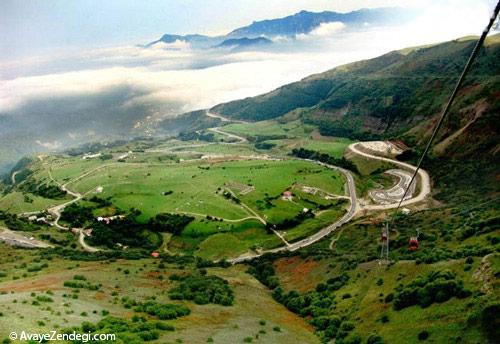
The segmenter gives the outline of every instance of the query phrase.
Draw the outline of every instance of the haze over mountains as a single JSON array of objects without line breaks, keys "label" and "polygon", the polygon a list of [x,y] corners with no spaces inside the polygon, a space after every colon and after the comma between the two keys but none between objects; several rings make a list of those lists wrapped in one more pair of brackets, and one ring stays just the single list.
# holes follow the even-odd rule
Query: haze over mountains
[{"label": "haze over mountains", "polygon": [[[194,110],[209,108],[221,103],[265,93],[283,85],[346,63],[377,56],[392,50],[418,44],[429,43],[429,36],[409,34],[423,19],[416,14],[403,15],[400,8],[362,10],[344,14],[332,12],[313,13],[304,11],[285,18],[256,22],[216,38],[199,35],[182,36],[168,35],[147,47],[127,46],[61,53],[27,60],[0,63],[0,171],[7,172],[20,157],[31,153],[59,150],[91,141],[107,141],[138,136],[152,136],[178,133],[182,126],[166,125],[164,119]],[[431,35],[434,42],[456,36],[460,28],[443,26],[438,35]]]},{"label": "haze over mountains", "polygon": [[[298,82],[283,86],[267,94],[218,105],[212,108],[211,112],[234,118],[253,121],[266,120],[288,115],[292,118],[300,117],[304,122],[318,125],[324,135],[346,137],[360,140],[378,135],[396,135],[415,127],[415,132],[426,130],[423,121],[431,119],[439,113],[476,42],[475,38],[465,38],[432,46],[412,48],[391,52],[371,60],[356,62],[319,74],[313,75]],[[477,149],[492,153],[498,150],[498,127],[494,119],[499,107],[498,91],[500,84],[500,34],[496,34],[488,38],[481,54],[475,63],[460,95],[460,101],[453,107],[447,129],[442,132],[444,138],[460,130],[460,135],[453,138],[448,144],[457,143],[462,144],[475,136],[475,145],[459,149],[460,153],[469,153]]]},{"label": "haze over mountains", "polygon": [[197,47],[206,48],[233,46],[244,47],[259,39],[266,39],[266,43],[288,39],[295,39],[308,34],[316,30],[324,34],[341,29],[357,30],[367,26],[387,26],[401,24],[417,15],[401,8],[379,8],[377,9],[363,9],[346,13],[326,11],[319,13],[304,11],[283,18],[258,21],[244,27],[238,28],[225,35],[214,37],[200,34],[180,35],[165,34],[158,40],[148,44],[147,46],[152,46],[158,43],[164,43],[169,44],[177,42],[185,42]]}]

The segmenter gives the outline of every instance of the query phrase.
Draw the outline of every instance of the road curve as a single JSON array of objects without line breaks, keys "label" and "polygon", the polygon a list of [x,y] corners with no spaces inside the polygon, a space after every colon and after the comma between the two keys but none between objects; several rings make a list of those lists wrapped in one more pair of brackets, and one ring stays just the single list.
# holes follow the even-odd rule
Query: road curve
[{"label": "road curve", "polygon": [[348,210],[341,219],[317,232],[311,236],[288,245],[269,250],[263,251],[259,253],[251,253],[249,252],[232,259],[227,260],[231,263],[235,264],[255,259],[267,253],[277,253],[287,251],[294,251],[310,245],[322,239],[330,234],[338,228],[350,221],[354,217],[358,210],[358,204],[354,180],[351,172],[345,169],[308,159],[300,159],[310,162],[341,172],[346,178],[348,195],[350,199],[350,206]]},{"label": "road curve", "polygon": [[238,140],[238,142],[234,142],[239,144],[246,143],[249,141],[244,137],[240,136],[223,131],[220,127],[216,127],[214,128],[210,128],[207,130],[224,135],[230,138]]},{"label": "road curve", "polygon": [[249,123],[249,122],[241,120],[236,120],[225,117],[221,115],[210,112],[210,110],[206,110],[205,115],[209,117],[219,119],[223,122],[230,123],[236,123],[245,124]]},{"label": "road curve", "polygon": [[14,171],[11,176],[11,180],[13,186],[14,185],[16,184],[16,179],[15,179],[17,174],[21,172],[22,171],[17,170],[19,171]]},{"label": "road curve", "polygon": [[88,252],[92,253],[100,251],[100,250],[87,244],[86,243],[84,239],[85,239],[85,235],[82,229],[79,229],[79,242],[83,249]]},{"label": "road curve", "polygon": [[[401,205],[404,206],[420,202],[424,200],[430,195],[431,191],[431,183],[429,175],[425,170],[419,168],[418,176],[420,180],[420,186],[421,184],[420,192],[417,196],[402,202]],[[348,146],[348,150],[349,150],[355,154],[371,159],[388,162],[396,165],[410,171],[414,172],[416,169],[416,167],[407,163],[388,158],[375,155],[361,151],[358,147],[359,143],[355,143]],[[391,203],[393,204],[381,205],[367,205],[363,207],[363,209],[370,210],[384,210],[397,208],[398,203]]]}]

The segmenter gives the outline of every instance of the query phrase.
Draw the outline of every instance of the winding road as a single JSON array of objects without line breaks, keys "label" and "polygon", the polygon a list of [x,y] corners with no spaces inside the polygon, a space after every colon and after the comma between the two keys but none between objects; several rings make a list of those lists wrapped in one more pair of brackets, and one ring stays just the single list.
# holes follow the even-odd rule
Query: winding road
[{"label": "winding road", "polygon": [[22,171],[14,171],[11,176],[11,180],[13,186],[14,185],[16,184],[16,175]]},{"label": "winding road", "polygon": [[[418,176],[417,180],[420,181],[420,191],[418,195],[402,202],[401,206],[405,206],[423,201],[430,195],[431,191],[431,181],[428,173],[424,169],[419,169]],[[359,148],[360,143],[355,143],[348,146],[348,150],[355,154],[371,159],[376,160],[388,162],[392,164],[396,165],[406,170],[413,172],[417,169],[415,166],[399,161],[392,159],[371,154],[364,151]],[[393,209],[397,208],[398,204],[396,201],[396,203],[381,205],[367,205],[363,206],[363,210],[384,210]]]},{"label": "winding road", "polygon": [[[380,205],[370,205],[360,206],[357,198],[354,178],[350,171],[334,166],[312,160],[306,160],[328,168],[337,170],[345,176],[347,184],[347,192],[350,199],[350,204],[349,208],[342,218],[309,237],[282,247],[269,250],[261,251],[259,253],[249,252],[227,261],[231,263],[235,264],[252,260],[268,253],[277,253],[287,251],[295,251],[319,241],[333,232],[353,219],[360,210],[382,210],[393,209],[397,207],[399,203],[395,203]],[[430,177],[426,171],[421,169],[418,174],[421,182],[421,187],[419,195],[406,200],[401,205],[408,205],[420,202],[424,200],[429,196],[431,189]],[[361,151],[357,146],[361,143],[350,144],[348,148],[351,152],[367,158],[388,162],[413,172],[416,170],[415,166],[392,159],[371,154]]]},{"label": "winding road", "polygon": [[288,243],[288,245],[269,250],[262,251],[258,253],[248,252],[236,258],[227,260],[231,263],[235,264],[255,259],[267,253],[277,253],[287,251],[295,251],[319,241],[330,234],[338,228],[347,223],[355,216],[359,208],[356,192],[354,179],[351,172],[342,168],[341,168],[312,160],[302,159],[340,172],[346,177],[347,191],[350,200],[350,204],[349,208],[342,218],[330,225],[322,229],[316,233],[302,240],[292,243]]},{"label": "winding road", "polygon": [[[351,172],[342,168],[312,160],[304,159],[300,159],[334,170],[338,171],[343,174],[346,180],[345,190],[347,195],[343,196],[349,199],[349,207],[344,215],[337,221],[314,234],[306,238],[293,243],[289,243],[277,233],[276,234],[284,241],[285,246],[280,247],[273,249],[256,252],[248,252],[228,261],[234,264],[249,261],[268,253],[276,253],[286,251],[295,251],[319,241],[350,221],[357,215],[360,210],[367,210],[372,211],[392,209],[397,207],[397,203],[370,205],[365,205],[361,206],[356,195],[356,188],[354,178]],[[69,190],[67,185],[75,182],[96,171],[119,163],[113,163],[100,166],[84,173],[76,178],[62,185],[58,183],[62,189],[75,198],[67,202],[48,209],[49,212],[55,216],[54,226],[63,230],[70,230],[58,224],[61,215],[61,211],[67,206],[82,199],[85,195]],[[355,154],[367,158],[387,162],[395,165],[406,171],[414,172],[416,167],[412,165],[392,159],[369,153],[364,150],[360,146],[364,143],[355,143],[348,146],[347,150]],[[420,181],[420,193],[415,197],[411,197],[401,202],[404,206],[420,202],[424,200],[430,195],[431,189],[430,178],[426,170],[419,170],[417,182]],[[227,132],[218,127],[207,129],[238,141],[227,144],[239,144],[248,142],[247,138]],[[82,229],[75,229],[79,235],[79,243],[87,252],[95,252],[99,250],[86,244],[84,240],[85,235]],[[206,111],[207,117],[217,118],[226,123],[248,123],[243,121],[235,121]],[[250,208],[244,206],[256,217],[251,217],[265,222],[261,217]],[[15,173],[11,177],[15,182]],[[49,169],[49,176],[55,181],[52,177]]]}]

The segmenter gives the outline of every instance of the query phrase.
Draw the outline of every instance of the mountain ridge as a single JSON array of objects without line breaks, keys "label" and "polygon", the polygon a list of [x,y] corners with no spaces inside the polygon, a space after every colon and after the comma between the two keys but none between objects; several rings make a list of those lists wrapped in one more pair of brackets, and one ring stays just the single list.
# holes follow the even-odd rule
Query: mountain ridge
[{"label": "mountain ridge", "polygon": [[355,28],[360,28],[368,24],[385,25],[391,25],[403,22],[414,16],[401,8],[395,7],[383,7],[372,9],[362,9],[345,13],[331,11],[313,12],[304,10],[294,14],[280,18],[270,19],[255,21],[251,24],[243,27],[237,28],[225,35],[213,36],[198,34],[176,35],[178,34],[164,34],[161,38],[146,45],[148,47],[161,42],[169,44],[179,41],[184,41],[198,46],[201,48],[216,46],[229,39],[240,39],[244,38],[251,39],[262,37],[270,39],[274,37],[294,37],[301,34],[307,34],[317,28],[322,24],[336,22],[341,22]]},{"label": "mountain ridge", "polygon": [[[294,112],[306,123],[318,125],[322,134],[333,136],[345,136],[355,139],[368,139],[379,136],[405,135],[418,141],[427,136],[426,124],[433,120],[445,102],[476,41],[469,39],[460,39],[421,48],[407,48],[402,51],[394,51],[373,59],[355,62],[321,73],[310,76],[262,95],[216,105],[210,111],[231,118],[256,121],[278,118]],[[500,69],[496,63],[500,57],[500,34],[489,37],[465,84],[453,108],[446,126],[440,138],[444,140],[478,116],[461,134],[467,134],[478,123],[491,120],[491,116],[498,111],[498,94]],[[492,141],[492,135],[498,135],[498,128],[489,124],[493,131],[479,140],[493,151],[498,151]],[[476,110],[481,110],[480,116]],[[450,146],[453,151],[458,150]]]}]

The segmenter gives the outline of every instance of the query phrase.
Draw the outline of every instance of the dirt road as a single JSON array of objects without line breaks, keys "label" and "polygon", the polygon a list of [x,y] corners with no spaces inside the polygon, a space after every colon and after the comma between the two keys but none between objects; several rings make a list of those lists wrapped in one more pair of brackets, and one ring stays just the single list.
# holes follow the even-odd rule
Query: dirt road
[{"label": "dirt road", "polygon": [[25,237],[19,233],[14,232],[6,228],[0,228],[0,241],[2,241],[9,245],[14,246],[28,248],[48,248],[53,246],[42,241],[37,240],[32,238]]}]

